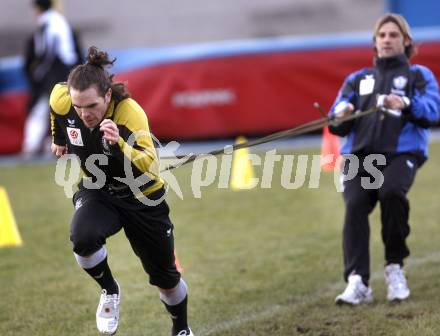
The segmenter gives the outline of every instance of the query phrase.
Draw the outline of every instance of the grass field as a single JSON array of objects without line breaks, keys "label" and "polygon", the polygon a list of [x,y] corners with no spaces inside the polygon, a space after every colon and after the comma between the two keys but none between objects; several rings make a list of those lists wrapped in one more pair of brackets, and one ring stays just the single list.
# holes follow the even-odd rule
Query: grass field
[{"label": "grass field", "polygon": [[[371,305],[352,308],[334,306],[334,297],[343,289],[341,236],[343,212],[342,196],[334,190],[333,173],[323,173],[319,188],[287,190],[280,186],[280,170],[277,165],[271,188],[233,192],[227,189],[219,189],[214,185],[202,189],[202,199],[195,199],[190,192],[190,165],[174,170],[183,190],[184,200],[172,195],[168,198],[175,227],[177,254],[184,269],[184,276],[190,287],[190,322],[196,336],[293,335],[440,335],[439,285],[440,269],[440,196],[439,189],[440,143],[431,146],[431,159],[419,172],[415,185],[409,195],[412,205],[410,220],[412,231],[409,241],[412,255],[408,260],[407,273],[412,294],[409,302],[393,306],[386,302],[383,275],[383,248],[380,237],[379,213],[376,209],[371,218],[372,285],[376,301]],[[78,267],[72,255],[68,234],[72,210],[71,201],[65,197],[62,188],[54,183],[55,164],[0,167],[0,185],[7,189],[24,243],[22,248],[0,248],[0,336],[27,335],[40,336],[97,335],[94,316],[99,294],[98,286]],[[110,239],[108,245],[110,265],[122,288],[121,320],[118,336],[169,335],[170,323],[155,289],[147,285],[147,279],[122,232]],[[257,178],[262,171],[256,170]]]}]

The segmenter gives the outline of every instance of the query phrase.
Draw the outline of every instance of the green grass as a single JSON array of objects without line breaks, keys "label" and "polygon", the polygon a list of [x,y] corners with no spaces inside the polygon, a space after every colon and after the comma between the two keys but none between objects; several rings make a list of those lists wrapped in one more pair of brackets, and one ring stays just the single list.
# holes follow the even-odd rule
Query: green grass
[{"label": "green grass", "polygon": [[[288,191],[280,186],[280,168],[278,163],[271,188],[233,192],[227,189],[218,189],[215,184],[202,189],[202,199],[191,197],[190,179],[191,165],[174,171],[183,189],[184,200],[172,195],[168,197],[175,229],[177,254],[184,269],[184,276],[190,288],[189,315],[192,328],[197,336],[254,335],[440,335],[440,312],[438,308],[438,280],[440,276],[440,253],[438,247],[440,236],[439,214],[440,194],[437,190],[439,184],[440,144],[431,146],[431,159],[419,172],[416,182],[410,193],[411,207],[410,221],[412,230],[409,240],[412,255],[408,260],[407,272],[412,293],[410,301],[397,306],[386,303],[383,276],[383,248],[380,236],[379,211],[375,210],[371,217],[371,253],[375,304],[352,308],[334,306],[334,297],[343,289],[341,236],[343,212],[342,196],[334,190],[333,173],[323,173],[319,189],[303,188]],[[64,196],[63,189],[54,183],[55,164],[0,167],[0,184],[7,189],[24,244],[21,248],[0,248],[0,336],[27,335],[41,336],[96,335],[94,316],[99,293],[98,287],[77,265],[72,255],[69,237],[69,224],[72,213],[71,200]],[[170,323],[155,289],[150,286],[123,233],[109,239],[108,247],[110,264],[123,289],[119,335],[168,335]],[[261,178],[261,170],[257,169],[256,176]]]}]

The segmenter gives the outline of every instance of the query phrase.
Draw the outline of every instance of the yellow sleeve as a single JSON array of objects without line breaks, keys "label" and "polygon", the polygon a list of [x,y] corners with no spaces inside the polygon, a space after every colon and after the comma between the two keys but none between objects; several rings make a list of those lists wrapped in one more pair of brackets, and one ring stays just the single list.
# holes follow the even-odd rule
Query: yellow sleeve
[{"label": "yellow sleeve", "polygon": [[159,179],[159,174],[160,166],[150,131],[146,114],[136,101],[130,98],[123,100],[117,105],[113,121],[119,126],[120,134],[118,144],[125,157],[127,157],[137,169],[155,179]]},{"label": "yellow sleeve", "polygon": [[49,101],[51,113],[50,114],[50,120],[52,139],[52,143],[62,146],[66,144],[66,141],[61,129],[59,122],[57,120],[57,116],[67,115],[70,110],[71,106],[71,99],[69,95],[67,86],[65,83],[61,83],[55,85],[51,93]]},{"label": "yellow sleeve", "polygon": [[58,115],[67,115],[70,110],[72,105],[71,98],[69,94],[67,84],[65,83],[58,83],[53,87],[49,100],[50,106],[53,112]]}]

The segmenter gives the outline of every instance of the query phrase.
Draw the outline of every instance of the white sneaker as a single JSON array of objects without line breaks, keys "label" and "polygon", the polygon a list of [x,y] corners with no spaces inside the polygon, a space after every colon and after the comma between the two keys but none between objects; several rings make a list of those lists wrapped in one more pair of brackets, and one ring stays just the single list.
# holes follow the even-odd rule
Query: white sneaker
[{"label": "white sneaker", "polygon": [[175,335],[176,336],[194,336],[194,335],[191,329],[190,330],[189,326],[187,330],[182,330]]},{"label": "white sneaker", "polygon": [[388,287],[387,298],[390,301],[402,301],[407,299],[410,295],[410,291],[408,287],[406,278],[403,270],[399,264],[390,264],[385,267],[385,277],[386,283]]},{"label": "white sneaker", "polygon": [[348,284],[344,292],[336,297],[335,302],[338,304],[346,304],[357,305],[363,303],[371,303],[373,300],[373,296],[371,287],[368,287],[363,284],[361,276],[356,274],[353,274],[348,277]]},{"label": "white sneaker", "polygon": [[114,335],[118,327],[119,315],[119,306],[120,302],[121,290],[118,283],[116,282],[118,289],[119,294],[107,295],[107,291],[104,289],[102,290],[98,307],[96,313],[96,322],[98,331],[102,334],[107,335]]}]

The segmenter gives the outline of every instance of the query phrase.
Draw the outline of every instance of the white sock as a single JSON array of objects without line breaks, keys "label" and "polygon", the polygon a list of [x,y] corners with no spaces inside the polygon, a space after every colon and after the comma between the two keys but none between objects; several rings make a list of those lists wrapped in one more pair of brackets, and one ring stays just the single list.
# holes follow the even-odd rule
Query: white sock
[{"label": "white sock", "polygon": [[181,278],[177,286],[176,290],[169,294],[165,294],[161,292],[160,293],[160,299],[168,305],[173,306],[177,305],[184,300],[187,295],[187,286],[184,280]]},{"label": "white sock", "polygon": [[91,255],[84,257],[74,253],[74,255],[79,265],[84,269],[89,269],[94,267],[104,260],[107,256],[107,251],[105,247],[101,247],[101,249],[100,249]]}]

